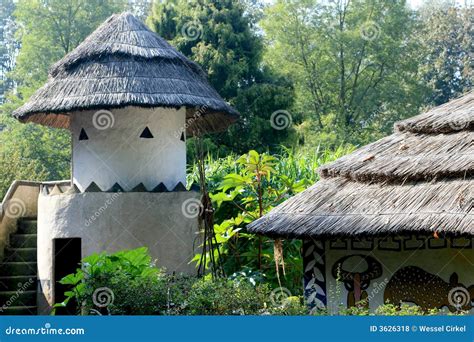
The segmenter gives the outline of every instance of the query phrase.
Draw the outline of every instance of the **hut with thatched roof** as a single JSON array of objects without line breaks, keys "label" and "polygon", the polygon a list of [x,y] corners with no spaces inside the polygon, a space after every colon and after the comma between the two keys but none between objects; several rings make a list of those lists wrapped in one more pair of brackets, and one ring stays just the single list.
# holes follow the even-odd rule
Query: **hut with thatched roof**
[{"label": "hut with thatched roof", "polygon": [[62,300],[54,295],[61,292],[57,281],[63,276],[74,271],[80,258],[93,253],[146,246],[159,265],[171,271],[193,272],[195,266],[188,264],[194,254],[200,204],[199,191],[186,191],[186,137],[204,133],[224,130],[238,118],[238,114],[210,85],[203,70],[196,64],[187,58],[129,13],[111,16],[75,49],[51,67],[47,83],[31,97],[28,102],[14,112],[14,116],[23,123],[31,122],[52,127],[70,129],[72,137],[72,180],[70,186],[43,184],[38,201],[38,278],[43,297],[39,299],[40,312],[47,312],[51,305]]},{"label": "hut with thatched roof", "polygon": [[[473,246],[474,224],[474,91],[464,96],[412,118],[396,123],[394,134],[366,146],[318,170],[322,180],[278,206],[265,216],[254,222],[248,228],[250,232],[281,238],[303,239],[304,280],[306,297],[312,306],[333,308],[342,302],[349,307],[356,305],[366,305],[372,309],[385,302],[397,305],[404,302],[417,304],[425,309],[447,307],[451,310],[471,310],[474,297],[474,251]],[[335,298],[327,293],[333,293],[340,283],[344,290],[343,298]]]}]

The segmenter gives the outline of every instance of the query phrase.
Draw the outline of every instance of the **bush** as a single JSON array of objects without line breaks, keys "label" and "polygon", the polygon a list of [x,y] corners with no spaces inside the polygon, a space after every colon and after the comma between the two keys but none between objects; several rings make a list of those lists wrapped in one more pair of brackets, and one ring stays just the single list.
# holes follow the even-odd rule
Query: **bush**
[{"label": "bush", "polygon": [[272,315],[283,315],[287,316],[292,315],[290,316],[299,315],[308,315],[309,311],[308,307],[304,302],[301,297],[295,296],[291,296],[286,298],[281,305],[276,305],[270,306],[267,312]]},{"label": "bush", "polygon": [[[54,307],[62,307],[72,300],[82,304],[77,314],[146,315],[313,315],[355,315],[359,316],[376,315],[396,316],[413,315],[434,315],[442,313],[437,309],[424,311],[418,306],[386,304],[378,307],[373,313],[363,306],[347,308],[341,305],[333,311],[326,309],[309,310],[301,296],[290,296],[288,291],[276,289],[272,291],[268,283],[264,283],[265,277],[261,273],[248,270],[237,272],[228,278],[212,279],[209,275],[203,278],[199,278],[183,275],[168,275],[154,265],[146,247],[110,254],[102,253],[83,258],[80,270],[63,278],[60,282],[71,286],[71,290],[65,293],[66,299]],[[464,311],[457,314],[466,314]]]},{"label": "bush", "polygon": [[66,298],[62,303],[56,304],[56,307],[66,306],[70,300],[75,299],[77,303],[82,303],[80,310],[82,314],[98,313],[119,314],[135,314],[142,315],[161,314],[167,309],[167,278],[159,269],[154,267],[146,248],[138,248],[138,249],[119,252],[111,255],[105,253],[88,256],[82,260],[82,268],[78,269],[75,274],[71,274],[63,278],[59,283],[72,286],[72,290],[65,293]]},{"label": "bush", "polygon": [[270,293],[270,288],[266,285],[258,285],[254,286],[247,282],[238,282],[226,279],[210,280],[205,278],[199,280],[193,285],[186,302],[187,302],[187,313],[193,315],[253,315],[260,314],[267,304]]},{"label": "bush", "polygon": [[290,297],[280,305],[273,303],[270,286],[261,283],[262,278],[257,274],[238,273],[227,279],[213,279],[209,276],[202,278],[198,278],[182,275],[168,275],[154,266],[146,248],[139,248],[134,250],[124,251],[109,255],[105,253],[92,255],[83,259],[81,268],[74,273],[63,278],[60,282],[71,286],[71,290],[65,293],[66,299],[61,303],[56,304],[55,307],[63,307],[73,300],[81,304],[77,314],[144,315],[247,315],[269,314],[286,315],[305,314],[307,310],[299,297]]}]

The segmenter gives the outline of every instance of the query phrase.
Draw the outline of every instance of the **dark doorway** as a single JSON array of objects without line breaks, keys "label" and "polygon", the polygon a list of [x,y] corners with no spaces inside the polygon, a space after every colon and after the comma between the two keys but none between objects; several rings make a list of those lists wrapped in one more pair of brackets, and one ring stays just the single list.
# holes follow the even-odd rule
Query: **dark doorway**
[{"label": "dark doorway", "polygon": [[[68,285],[64,285],[59,283],[62,278],[67,275],[75,272],[78,267],[81,260],[81,238],[59,238],[53,240],[53,252],[54,257],[53,261],[54,269],[53,273],[54,277],[54,297],[55,303],[61,303],[65,298],[64,293],[72,288]],[[76,315],[78,308],[76,301],[69,301],[66,307],[57,308],[56,313],[58,315]]]}]

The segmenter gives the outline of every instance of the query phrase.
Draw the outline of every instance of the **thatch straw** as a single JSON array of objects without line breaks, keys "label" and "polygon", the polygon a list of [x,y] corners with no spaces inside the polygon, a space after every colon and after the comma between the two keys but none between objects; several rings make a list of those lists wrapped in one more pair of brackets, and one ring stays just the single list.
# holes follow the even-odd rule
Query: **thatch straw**
[{"label": "thatch straw", "polygon": [[69,114],[73,111],[120,108],[126,106],[188,108],[193,112],[199,110],[198,115],[188,129],[188,134],[198,127],[201,133],[225,129],[238,118],[238,113],[224,101],[210,85],[200,67],[177,51],[163,39],[151,31],[131,14],[125,13],[110,17],[80,45],[51,68],[48,82],[34,94],[26,104],[15,111],[13,115],[23,122],[35,122],[49,126],[67,128],[69,124]]},{"label": "thatch straw", "polygon": [[457,133],[432,135],[405,133],[397,133],[366,146],[330,164],[321,167],[319,171],[323,178],[340,176],[363,182],[384,181],[431,180],[437,178],[465,177],[474,175],[474,131],[462,131]]},{"label": "thatch straw", "polygon": [[288,200],[249,226],[249,231],[272,236],[285,237],[303,237],[349,235],[375,235],[402,234],[408,232],[433,232],[453,234],[474,234],[474,201],[474,180],[449,180],[432,183],[424,182],[407,183],[403,185],[378,183],[368,184],[337,178],[322,180],[303,192]]},{"label": "thatch straw", "polygon": [[[308,189],[279,205],[268,214],[248,226],[250,232],[276,237],[299,238],[340,236],[395,235],[409,233],[432,233],[451,235],[474,235],[474,134],[471,124],[474,120],[474,110],[473,91],[463,97],[411,119],[398,123],[399,132],[364,147],[328,165],[321,167],[319,171],[323,179]],[[463,124],[454,124],[461,116]]]},{"label": "thatch straw", "polygon": [[401,132],[406,131],[422,133],[447,133],[474,128],[474,90],[462,96],[443,105],[434,108],[422,114],[400,122],[395,124],[395,129]]}]

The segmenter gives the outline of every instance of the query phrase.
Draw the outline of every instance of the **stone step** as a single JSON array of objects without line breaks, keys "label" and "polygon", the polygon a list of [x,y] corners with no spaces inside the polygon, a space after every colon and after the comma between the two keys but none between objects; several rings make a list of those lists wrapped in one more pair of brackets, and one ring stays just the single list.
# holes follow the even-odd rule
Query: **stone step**
[{"label": "stone step", "polygon": [[37,315],[37,307],[35,306],[9,306],[11,307],[1,308],[0,306],[0,315]]},{"label": "stone step", "polygon": [[16,275],[14,276],[4,276],[0,277],[0,291],[15,291],[19,289],[30,290],[36,290],[36,284],[37,280],[36,276],[20,276]]},{"label": "stone step", "polygon": [[5,276],[32,276],[36,277],[37,271],[37,262],[2,262],[0,265],[0,275]]},{"label": "stone step", "polygon": [[37,221],[33,219],[24,219],[18,221],[18,228],[16,233],[19,234],[37,234]]},{"label": "stone step", "polygon": [[37,291],[24,291],[18,290],[16,291],[0,291],[0,309],[4,306],[36,306],[36,297]]},{"label": "stone step", "polygon": [[37,235],[35,234],[11,234],[10,236],[10,240],[9,247],[12,248],[36,248],[37,244]]},{"label": "stone step", "polygon": [[35,248],[7,248],[6,247],[3,261],[6,262],[18,261],[31,262],[36,262],[37,258],[37,249]]}]

